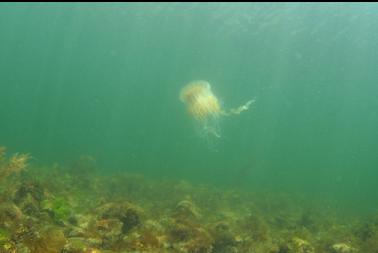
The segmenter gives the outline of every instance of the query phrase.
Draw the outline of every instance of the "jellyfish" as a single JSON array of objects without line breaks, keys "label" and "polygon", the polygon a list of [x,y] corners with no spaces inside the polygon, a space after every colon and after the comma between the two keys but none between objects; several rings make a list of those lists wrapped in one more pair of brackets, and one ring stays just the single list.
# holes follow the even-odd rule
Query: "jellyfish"
[{"label": "jellyfish", "polygon": [[227,110],[222,109],[219,101],[212,91],[210,83],[206,81],[202,80],[192,81],[182,88],[179,95],[180,99],[186,106],[188,113],[195,121],[200,130],[200,136],[220,138],[221,137],[220,130],[220,119],[225,116],[237,115],[244,111],[248,110],[251,104],[255,103],[255,99],[251,99],[244,104],[238,107]]}]

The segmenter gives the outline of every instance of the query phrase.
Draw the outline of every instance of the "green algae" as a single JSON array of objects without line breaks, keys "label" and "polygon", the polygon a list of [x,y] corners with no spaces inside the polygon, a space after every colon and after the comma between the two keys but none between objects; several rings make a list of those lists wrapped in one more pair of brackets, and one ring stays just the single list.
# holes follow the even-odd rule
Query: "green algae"
[{"label": "green algae", "polygon": [[73,213],[73,212],[72,208],[68,202],[68,201],[61,197],[56,197],[58,198],[50,199],[46,199],[41,202],[41,205],[42,209],[48,210],[56,221],[64,220],[65,221],[69,219],[69,218]]}]

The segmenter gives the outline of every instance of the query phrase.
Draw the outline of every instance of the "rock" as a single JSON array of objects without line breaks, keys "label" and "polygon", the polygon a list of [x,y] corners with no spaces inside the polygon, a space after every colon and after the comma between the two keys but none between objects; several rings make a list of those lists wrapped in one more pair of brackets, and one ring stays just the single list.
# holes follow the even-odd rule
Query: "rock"
[{"label": "rock", "polygon": [[17,206],[10,202],[6,202],[8,203],[2,203],[0,206],[0,227],[9,228],[14,228],[20,225],[21,221],[23,218],[23,214],[22,212]]},{"label": "rock", "polygon": [[89,249],[89,244],[86,240],[85,238],[75,237],[71,237],[73,238],[69,238],[67,243],[62,251],[64,253],[82,253],[87,252],[87,249]]},{"label": "rock", "polygon": [[227,253],[237,252],[235,251],[237,244],[243,239],[237,237],[232,234],[229,226],[226,222],[222,221],[215,224],[214,224],[211,230],[211,234],[214,239],[214,251],[217,252],[229,252]]},{"label": "rock", "polygon": [[354,248],[349,245],[344,243],[339,243],[332,245],[332,252],[335,253],[351,253],[356,252],[355,248]]},{"label": "rock", "polygon": [[25,182],[21,184],[16,193],[15,192],[14,200],[17,204],[21,203],[25,198],[29,197],[36,201],[38,203],[42,201],[45,197],[45,191],[41,185],[36,182],[30,181],[29,182]]},{"label": "rock", "polygon": [[34,253],[40,252],[47,253],[52,253],[61,252],[67,242],[63,232],[59,229],[54,227],[46,227],[41,230],[33,233],[24,238],[24,242],[27,247]]},{"label": "rock", "polygon": [[288,246],[288,253],[313,253],[315,252],[313,246],[308,242],[302,239],[295,237],[294,237]]},{"label": "rock", "polygon": [[192,201],[188,200],[182,200],[184,201],[180,201],[176,206],[174,212],[174,216],[181,218],[192,219],[197,219],[201,218],[201,215],[199,209]]},{"label": "rock", "polygon": [[122,202],[120,203],[109,203],[102,206],[98,208],[100,214],[99,216],[101,220],[117,219],[122,222],[122,233],[126,234],[135,227],[141,224],[141,216],[143,212],[141,209],[127,202]]}]

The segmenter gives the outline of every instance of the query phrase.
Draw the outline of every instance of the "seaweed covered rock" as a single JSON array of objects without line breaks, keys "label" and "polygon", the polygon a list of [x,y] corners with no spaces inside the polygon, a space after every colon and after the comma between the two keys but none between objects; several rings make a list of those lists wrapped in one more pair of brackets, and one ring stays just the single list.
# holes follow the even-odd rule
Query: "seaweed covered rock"
[{"label": "seaweed covered rock", "polygon": [[159,237],[155,231],[147,229],[142,229],[139,231],[135,231],[133,232],[129,235],[124,238],[124,245],[127,250],[134,252],[159,252],[159,250],[161,250],[163,245]]},{"label": "seaweed covered rock", "polygon": [[238,226],[248,233],[249,236],[252,240],[260,242],[265,241],[268,239],[269,232],[269,228],[267,224],[263,218],[260,216],[252,213],[238,221]]},{"label": "seaweed covered rock", "polygon": [[361,252],[374,252],[374,253],[378,252],[378,230],[375,230],[375,229],[370,232],[372,233],[369,237],[368,236],[366,240],[362,241],[363,243],[361,247]]},{"label": "seaweed covered rock", "polygon": [[241,238],[234,235],[231,231],[229,224],[223,221],[219,222],[218,222],[212,226],[211,230],[211,234],[214,240],[214,252],[225,253],[229,253],[238,252],[237,245],[241,242]]},{"label": "seaweed covered rock", "polygon": [[17,252],[16,249],[16,247],[14,243],[11,239],[11,234],[8,230],[4,229],[0,229],[0,252]]},{"label": "seaweed covered rock", "polygon": [[132,252],[166,252],[164,251],[166,244],[166,237],[165,233],[164,228],[160,223],[154,220],[146,220],[141,227],[127,235],[123,237],[123,244],[125,249]]},{"label": "seaweed covered rock", "polygon": [[173,216],[176,218],[185,219],[194,219],[196,220],[201,218],[201,214],[198,207],[190,200],[182,200],[184,201],[180,201],[176,206],[174,210]]},{"label": "seaweed covered rock", "polygon": [[377,215],[357,225],[354,229],[354,235],[358,237],[361,241],[367,241],[378,234],[378,215]]},{"label": "seaweed covered rock", "polygon": [[31,253],[54,253],[61,252],[64,247],[66,243],[66,239],[63,232],[59,229],[54,227],[43,227],[40,231],[36,231],[32,233],[30,233],[24,237],[23,242],[29,249]]},{"label": "seaweed covered rock", "polygon": [[21,210],[14,204],[10,202],[8,202],[0,204],[0,228],[12,229],[16,229],[20,224],[23,218],[23,214]]},{"label": "seaweed covered rock", "polygon": [[123,225],[123,224],[120,220],[113,218],[108,218],[110,219],[105,219],[97,220],[96,223],[96,227],[102,241],[102,246],[106,249],[110,249],[112,248],[114,244],[118,243],[122,238],[123,230],[122,231]]},{"label": "seaweed covered rock", "polygon": [[338,243],[333,245],[332,244],[331,250],[332,248],[332,253],[352,253],[356,252],[355,248],[354,248],[351,246],[345,243]]},{"label": "seaweed covered rock", "polygon": [[13,197],[13,200],[26,215],[34,215],[38,216],[40,213],[40,209],[41,201],[46,198],[45,197],[45,191],[43,187],[38,183],[33,181],[23,181],[22,182],[17,189]]},{"label": "seaweed covered rock", "polygon": [[69,202],[64,198],[60,197],[56,197],[54,198],[50,198],[46,199],[41,202],[41,208],[49,214],[54,221],[58,223],[67,222],[70,217],[72,217],[73,211],[73,209]]},{"label": "seaweed covered rock", "polygon": [[204,253],[210,253],[213,249],[213,245],[214,241],[210,234],[204,227],[197,223],[190,221],[186,219],[171,219],[169,224],[167,225],[168,229],[168,241],[172,248],[179,252]]},{"label": "seaweed covered rock", "polygon": [[128,202],[122,202],[118,203],[112,202],[113,203],[108,203],[99,207],[97,211],[98,211],[100,219],[105,219],[105,220],[114,218],[122,222],[122,233],[127,233],[131,230],[137,226],[141,224],[141,218],[143,213],[142,209]]},{"label": "seaweed covered rock", "polygon": [[41,202],[45,197],[45,191],[41,184],[37,182],[31,181],[25,181],[27,182],[22,182],[22,183],[17,190],[14,196],[14,199],[15,203],[20,203],[24,199],[28,197],[29,196],[33,199],[38,202]]},{"label": "seaweed covered rock", "polygon": [[67,242],[62,251],[62,253],[99,253],[104,251],[101,251],[95,247],[91,246],[91,242],[84,238],[77,237],[67,238]]},{"label": "seaweed covered rock", "polygon": [[315,213],[310,210],[306,210],[308,209],[304,210],[303,209],[302,213],[296,223],[297,226],[299,227],[303,227],[310,230],[315,231],[318,229],[319,222],[318,221]]},{"label": "seaweed covered rock", "polygon": [[300,238],[296,237],[294,237],[289,243],[287,249],[287,253],[314,253],[315,251],[313,246],[308,242]]}]

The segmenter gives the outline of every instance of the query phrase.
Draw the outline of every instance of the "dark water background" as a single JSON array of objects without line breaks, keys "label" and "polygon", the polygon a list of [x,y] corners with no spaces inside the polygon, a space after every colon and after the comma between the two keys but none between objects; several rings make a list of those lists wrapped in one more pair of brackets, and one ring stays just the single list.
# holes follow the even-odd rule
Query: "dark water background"
[{"label": "dark water background", "polygon": [[[36,164],[67,163],[83,154],[93,155],[104,169],[139,172],[151,177],[180,179],[251,190],[300,193],[309,198],[328,198],[338,204],[373,212],[378,206],[378,4],[268,4],[231,3],[213,4],[74,4],[31,4],[25,3],[11,4],[1,3],[0,8],[0,142],[12,152],[31,152]],[[184,106],[178,99],[179,90],[188,82],[197,79],[208,80],[225,108],[235,107],[253,97],[258,100],[252,109],[238,116],[221,120],[222,138],[209,146],[208,141],[196,135],[192,119],[186,114]]]}]

